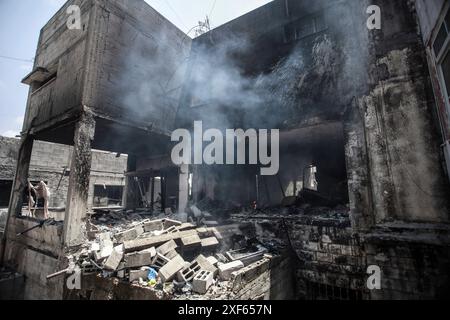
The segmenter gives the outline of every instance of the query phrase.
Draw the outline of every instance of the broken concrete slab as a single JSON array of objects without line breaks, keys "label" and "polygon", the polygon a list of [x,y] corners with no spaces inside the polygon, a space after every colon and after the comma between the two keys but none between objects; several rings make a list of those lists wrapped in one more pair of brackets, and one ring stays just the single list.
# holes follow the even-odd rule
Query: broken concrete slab
[{"label": "broken concrete slab", "polygon": [[157,247],[156,251],[161,254],[164,255],[165,255],[171,251],[178,248],[178,246],[174,240],[171,240],[169,241],[158,247]]},{"label": "broken concrete slab", "polygon": [[218,267],[220,279],[226,281],[230,280],[232,273],[241,269],[244,268],[244,264],[240,261],[238,260],[229,263],[223,264]]},{"label": "broken concrete slab", "polygon": [[152,248],[137,252],[130,253],[125,255],[124,259],[125,267],[128,268],[133,268],[145,266],[150,266],[152,263],[153,259],[156,255],[156,250],[153,246]]},{"label": "broken concrete slab", "polygon": [[206,294],[208,290],[212,285],[214,280],[214,276],[212,272],[202,270],[194,277],[193,282],[193,291],[200,294]]},{"label": "broken concrete slab", "polygon": [[180,270],[184,267],[185,263],[184,259],[179,255],[176,256],[176,257],[171,260],[166,264],[159,270],[159,278],[160,276],[162,282],[164,283],[169,281],[173,279]]}]

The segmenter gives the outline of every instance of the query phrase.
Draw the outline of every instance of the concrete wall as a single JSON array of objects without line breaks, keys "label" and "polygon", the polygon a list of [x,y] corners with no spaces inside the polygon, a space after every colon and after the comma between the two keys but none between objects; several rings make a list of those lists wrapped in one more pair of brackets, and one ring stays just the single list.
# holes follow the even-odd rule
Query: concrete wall
[{"label": "concrete wall", "polygon": [[[24,131],[40,125],[46,127],[53,125],[49,120],[59,117],[66,117],[71,113],[81,112],[82,82],[85,72],[85,66],[84,62],[86,50],[88,32],[91,28],[90,21],[92,1],[70,0],[54,15],[41,31],[35,59],[34,68],[41,67],[48,69],[52,73],[57,72],[56,79],[38,89],[39,84],[32,84],[27,105],[24,127]],[[66,25],[69,17],[65,11],[71,5],[80,5],[82,30],[69,30]]]}]

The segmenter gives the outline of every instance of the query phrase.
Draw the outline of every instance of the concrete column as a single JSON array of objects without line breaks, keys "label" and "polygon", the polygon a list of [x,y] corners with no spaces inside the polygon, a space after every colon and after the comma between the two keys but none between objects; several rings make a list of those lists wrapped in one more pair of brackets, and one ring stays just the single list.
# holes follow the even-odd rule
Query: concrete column
[{"label": "concrete column", "polygon": [[186,208],[187,208],[189,195],[188,196],[189,188],[188,182],[189,178],[189,166],[187,165],[181,165],[179,172],[179,201],[178,212],[181,213],[185,212]]},{"label": "concrete column", "polygon": [[28,180],[29,170],[34,140],[31,136],[26,136],[22,138],[17,161],[17,166],[11,194],[10,198],[9,209],[9,216],[16,215],[20,215],[22,210],[23,199],[23,195],[28,185]]},{"label": "concrete column", "polygon": [[350,207],[350,217],[353,229],[360,231],[365,231],[371,228],[374,224],[374,219],[372,199],[372,195],[370,185],[370,178],[368,165],[367,150],[365,134],[363,123],[356,102],[347,110],[346,119],[344,125],[345,147],[346,161],[348,180],[348,187]]},{"label": "concrete column", "polygon": [[[123,195],[123,207],[127,210],[135,210],[138,206],[140,196],[139,191],[135,182],[134,181],[134,176],[125,176],[125,185]],[[137,158],[133,155],[129,155],[127,162],[127,173],[135,172],[137,168]]]},{"label": "concrete column", "polygon": [[8,231],[10,217],[21,215],[22,211],[23,195],[28,185],[28,177],[30,164],[34,141],[33,137],[29,135],[25,135],[22,139],[19,150],[16,171],[11,193],[8,211],[8,215],[3,236],[1,240],[0,253],[0,265],[3,265],[4,259],[4,254],[6,250],[6,238]]},{"label": "concrete column", "polygon": [[91,113],[85,111],[80,118],[76,126],[74,137],[74,146],[72,156],[71,166],[64,224],[64,245],[70,247],[80,245],[86,238],[85,220],[87,212],[88,204],[89,183],[92,159],[91,144],[95,134],[95,121]]}]

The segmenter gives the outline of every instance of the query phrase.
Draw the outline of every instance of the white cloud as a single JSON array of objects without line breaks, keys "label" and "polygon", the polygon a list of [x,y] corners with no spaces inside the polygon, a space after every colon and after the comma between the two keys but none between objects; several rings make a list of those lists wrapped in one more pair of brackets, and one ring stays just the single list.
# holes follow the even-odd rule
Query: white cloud
[{"label": "white cloud", "polygon": [[19,132],[11,130],[9,130],[5,132],[2,135],[2,136],[12,138],[17,137],[15,136],[19,135]]}]

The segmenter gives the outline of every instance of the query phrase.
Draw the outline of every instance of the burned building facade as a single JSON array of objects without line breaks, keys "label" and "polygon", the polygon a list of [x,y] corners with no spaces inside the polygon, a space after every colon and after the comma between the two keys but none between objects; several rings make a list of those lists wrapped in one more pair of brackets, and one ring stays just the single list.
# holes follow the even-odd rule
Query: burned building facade
[{"label": "burned building facade", "polygon": [[[41,259],[49,274],[64,269],[61,254],[82,244],[87,237],[86,220],[92,148],[128,154],[125,203],[127,209],[154,208],[159,196],[160,210],[184,212],[191,202],[217,212],[218,220],[225,219],[251,227],[253,233],[267,246],[284,243],[283,257],[273,273],[261,272],[261,279],[239,285],[236,298],[363,299],[431,299],[449,296],[450,241],[449,214],[449,188],[438,123],[444,124],[442,112],[449,103],[437,95],[442,79],[436,83],[430,46],[435,38],[432,28],[424,28],[423,1],[352,0],[320,1],[276,0],[192,40],[142,1],[71,0],[42,29],[33,71],[24,81],[31,86],[5,238],[4,263],[19,269],[32,285],[27,297],[36,297],[38,292],[45,292],[48,298],[61,298],[64,294],[63,280],[47,280],[27,265],[30,259]],[[204,128],[280,129],[280,169],[276,176],[261,176],[258,165],[174,165],[170,158],[170,132],[177,128],[192,129],[193,121],[202,121]],[[31,225],[25,217],[19,217],[34,139],[74,145],[64,223],[37,231],[25,239],[16,237],[17,229]],[[66,26],[66,8],[73,4],[81,6],[82,30],[69,30]],[[375,5],[381,8],[382,28],[373,30],[367,28],[367,8]],[[370,290],[366,283],[368,266],[378,266],[381,271],[381,290]],[[445,20],[445,4],[435,0],[439,12],[432,20]],[[45,233],[55,233],[55,238],[45,239]]]}]

